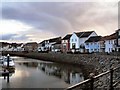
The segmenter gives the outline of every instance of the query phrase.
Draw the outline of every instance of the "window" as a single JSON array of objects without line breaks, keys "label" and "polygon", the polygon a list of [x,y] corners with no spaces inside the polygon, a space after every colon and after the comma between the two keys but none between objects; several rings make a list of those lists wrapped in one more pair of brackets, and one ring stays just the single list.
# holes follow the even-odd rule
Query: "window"
[{"label": "window", "polygon": [[120,45],[120,39],[118,39],[118,45]]},{"label": "window", "polygon": [[86,43],[86,45],[89,45],[89,43]]},{"label": "window", "polygon": [[73,43],[73,38],[72,41]]},{"label": "window", "polygon": [[64,50],[66,47],[66,45],[63,45]]},{"label": "window", "polygon": [[93,51],[93,49],[90,50]]},{"label": "window", "polygon": [[77,39],[74,40],[77,41]]},{"label": "window", "polygon": [[98,49],[93,50],[96,52],[97,50]]}]

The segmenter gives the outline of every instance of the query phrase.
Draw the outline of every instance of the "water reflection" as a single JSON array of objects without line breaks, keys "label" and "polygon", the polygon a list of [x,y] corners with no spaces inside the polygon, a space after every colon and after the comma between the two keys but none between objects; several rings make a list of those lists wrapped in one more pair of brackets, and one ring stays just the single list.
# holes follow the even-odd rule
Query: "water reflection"
[{"label": "water reflection", "polygon": [[67,83],[72,85],[80,82],[84,80],[84,78],[83,73],[82,73],[80,68],[78,67],[73,66],[69,65],[67,65],[55,63],[40,62],[18,62],[19,65],[24,66],[28,68],[35,68],[36,70],[40,70],[41,71],[47,75],[50,76],[54,76],[63,80]]},{"label": "water reflection", "polygon": [[38,67],[38,63],[36,62],[21,62],[23,63],[18,63],[19,65],[23,65],[27,67],[31,67],[34,68]]}]

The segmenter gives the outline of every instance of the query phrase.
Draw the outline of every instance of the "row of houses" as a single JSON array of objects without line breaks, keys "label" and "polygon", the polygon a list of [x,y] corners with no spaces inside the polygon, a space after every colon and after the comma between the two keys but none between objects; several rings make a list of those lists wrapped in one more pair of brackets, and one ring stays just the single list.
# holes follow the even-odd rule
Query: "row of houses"
[{"label": "row of houses", "polygon": [[62,51],[65,52],[70,52],[68,51],[77,52],[82,52],[80,53],[89,52],[89,53],[96,52],[109,52],[107,53],[114,52],[120,52],[120,29],[118,30],[116,30],[116,32],[110,35],[102,37],[103,36],[99,36],[95,33],[97,32],[92,31],[86,32],[79,32],[71,34],[66,35],[62,40]]},{"label": "row of houses", "polygon": [[67,34],[65,37],[61,38],[63,37],[58,37],[45,40],[43,40],[43,41],[39,43],[33,42],[17,44],[16,43],[8,44],[9,45],[5,44],[5,45],[3,44],[1,48],[3,48],[0,50],[4,51],[2,50],[11,51],[29,51],[27,52],[35,51],[44,52],[48,51],[55,52],[74,52],[72,53],[77,52],[84,53],[101,52],[109,52],[107,53],[114,52],[120,52],[120,29],[116,30],[113,34],[106,36],[98,36],[96,32],[94,31],[77,32],[73,32],[72,34]]},{"label": "row of houses", "polygon": [[98,36],[95,31],[91,31],[79,32],[75,32],[72,34],[68,34],[64,37],[63,38],[59,37],[51,39],[45,40],[38,44],[38,51],[50,51],[57,52],[55,51],[70,52],[76,52],[85,53],[100,52],[109,52],[107,53],[114,52],[120,52],[120,28],[119,30],[115,30],[117,31],[112,34],[107,36]]}]

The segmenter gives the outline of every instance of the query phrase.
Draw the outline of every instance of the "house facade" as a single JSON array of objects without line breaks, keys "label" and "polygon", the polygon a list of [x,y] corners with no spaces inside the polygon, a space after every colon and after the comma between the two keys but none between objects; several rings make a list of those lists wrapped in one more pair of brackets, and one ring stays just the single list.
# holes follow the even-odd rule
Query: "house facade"
[{"label": "house facade", "polygon": [[112,35],[102,37],[100,41],[99,40],[100,44],[100,51],[98,52],[105,52],[109,53],[117,51],[116,50],[116,33],[115,33],[111,34]]},{"label": "house facade", "polygon": [[100,50],[100,44],[99,40],[101,39],[101,36],[94,36],[92,37],[91,37],[87,40],[85,42],[85,48],[88,50],[86,51],[90,53],[95,52],[99,52]]},{"label": "house facade", "polygon": [[69,52],[70,50],[70,37],[73,35],[69,34],[65,36],[62,40],[61,46],[62,50],[61,48],[62,52]]},{"label": "house facade", "polygon": [[120,29],[116,31],[117,36],[116,41],[116,51],[119,52],[120,52]]},{"label": "house facade", "polygon": [[53,48],[56,43],[61,42],[61,37],[56,37],[58,38],[54,38],[42,41],[43,42],[39,43],[38,47],[38,51],[52,51]]},{"label": "house facade", "polygon": [[45,40],[41,42],[38,44],[38,51],[46,51],[47,49],[45,47]]},{"label": "house facade", "polygon": [[61,40],[58,41],[54,44],[51,46],[51,51],[54,52],[61,52]]},{"label": "house facade", "polygon": [[24,51],[32,52],[37,51],[38,47],[38,44],[35,42],[30,42],[28,43],[27,43],[23,45]]},{"label": "house facade", "polygon": [[85,52],[85,41],[89,39],[89,38],[93,36],[97,36],[97,34],[93,31],[85,31],[87,32],[82,32],[76,33],[74,32],[70,38],[70,48],[72,52],[78,51],[83,52]]}]

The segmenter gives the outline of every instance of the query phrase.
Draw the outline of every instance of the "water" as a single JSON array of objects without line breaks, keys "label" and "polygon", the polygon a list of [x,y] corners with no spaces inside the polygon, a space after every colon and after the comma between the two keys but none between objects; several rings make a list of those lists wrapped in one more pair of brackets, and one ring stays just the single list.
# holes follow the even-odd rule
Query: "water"
[{"label": "water", "polygon": [[[49,62],[46,62],[34,59],[18,57],[11,57],[14,58],[15,64],[15,72],[11,74],[10,79],[10,83],[8,84],[2,77],[2,88],[67,88],[67,87],[75,84],[80,82],[84,80],[84,75],[81,70],[80,67],[72,66],[73,65],[61,64]],[[1,81],[1,77],[0,79]]]}]

